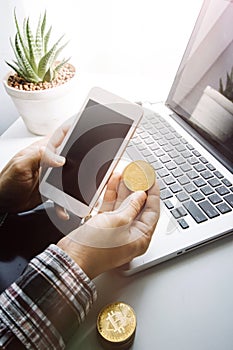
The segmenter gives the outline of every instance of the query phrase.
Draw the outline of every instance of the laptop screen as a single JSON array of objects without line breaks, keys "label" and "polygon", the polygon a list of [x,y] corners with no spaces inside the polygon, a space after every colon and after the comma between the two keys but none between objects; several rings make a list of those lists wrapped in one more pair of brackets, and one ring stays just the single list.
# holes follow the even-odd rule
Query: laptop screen
[{"label": "laptop screen", "polygon": [[205,0],[186,50],[176,76],[167,100],[167,105],[181,117],[195,130],[194,135],[200,135],[206,141],[205,144],[210,146],[210,151],[232,171],[233,167],[233,0]]}]

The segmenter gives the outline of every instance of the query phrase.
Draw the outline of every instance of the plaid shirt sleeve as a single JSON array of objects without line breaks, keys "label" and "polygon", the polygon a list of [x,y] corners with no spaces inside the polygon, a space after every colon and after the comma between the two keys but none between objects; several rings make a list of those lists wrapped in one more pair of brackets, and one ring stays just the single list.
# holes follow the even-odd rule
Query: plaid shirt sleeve
[{"label": "plaid shirt sleeve", "polygon": [[6,290],[0,296],[0,349],[31,349],[36,350],[47,349],[64,349],[68,341],[87,314],[96,297],[96,290],[94,285],[79,267],[65,252],[55,245],[52,244],[43,252],[30,261],[24,274]]}]

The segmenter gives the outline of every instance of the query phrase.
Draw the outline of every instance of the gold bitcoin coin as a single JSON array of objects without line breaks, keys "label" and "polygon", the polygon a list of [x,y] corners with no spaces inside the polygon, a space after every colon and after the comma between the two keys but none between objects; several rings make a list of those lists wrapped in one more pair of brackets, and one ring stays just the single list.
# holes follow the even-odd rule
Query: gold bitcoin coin
[{"label": "gold bitcoin coin", "polygon": [[141,190],[146,191],[153,186],[154,183],[156,178],[154,169],[148,162],[141,160],[137,160],[127,165],[123,172],[123,180],[127,188],[132,191],[136,191]]},{"label": "gold bitcoin coin", "polygon": [[101,338],[101,342],[104,347],[108,349],[112,349],[111,345],[118,349],[127,349],[131,345],[134,338],[135,331],[136,327],[136,316],[134,311],[131,306],[122,302],[115,302],[104,307],[100,312],[97,319],[97,329],[98,333]]}]

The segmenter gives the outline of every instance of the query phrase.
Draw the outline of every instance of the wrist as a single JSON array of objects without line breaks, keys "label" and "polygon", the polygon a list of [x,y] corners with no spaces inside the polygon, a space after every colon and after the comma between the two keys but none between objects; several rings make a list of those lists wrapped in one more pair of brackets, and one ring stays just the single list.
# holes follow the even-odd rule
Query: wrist
[{"label": "wrist", "polygon": [[85,246],[82,246],[77,243],[73,241],[67,236],[63,238],[57,243],[57,246],[61,249],[78,265],[89,278],[91,280],[97,276],[97,275],[94,270],[95,270],[93,266],[90,266],[90,263],[88,263],[90,254],[90,252],[87,252]]}]

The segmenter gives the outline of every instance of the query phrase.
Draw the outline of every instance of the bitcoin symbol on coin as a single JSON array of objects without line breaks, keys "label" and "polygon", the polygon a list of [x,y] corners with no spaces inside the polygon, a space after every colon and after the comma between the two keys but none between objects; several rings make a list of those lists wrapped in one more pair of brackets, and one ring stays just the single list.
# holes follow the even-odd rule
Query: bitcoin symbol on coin
[{"label": "bitcoin symbol on coin", "polygon": [[112,330],[119,333],[125,332],[125,326],[127,323],[127,319],[123,314],[119,312],[115,312],[112,310],[113,311],[109,312],[107,317],[106,320],[110,322],[109,323],[107,330]]},{"label": "bitcoin symbol on coin", "polygon": [[123,342],[127,345],[127,342],[131,343],[134,337],[136,326],[136,317],[134,312],[132,308],[128,305],[122,302],[117,302],[112,304],[107,305],[104,309],[102,309],[98,316],[97,323],[97,328],[98,332],[101,337],[101,339],[109,343],[120,344]]}]

